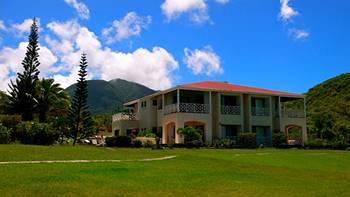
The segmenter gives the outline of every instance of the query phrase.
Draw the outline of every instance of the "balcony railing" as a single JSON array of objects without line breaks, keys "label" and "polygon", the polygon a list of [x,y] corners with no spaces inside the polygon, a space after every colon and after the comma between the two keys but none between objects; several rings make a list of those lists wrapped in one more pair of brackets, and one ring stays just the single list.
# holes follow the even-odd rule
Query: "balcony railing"
[{"label": "balcony railing", "polygon": [[251,116],[270,116],[270,108],[259,108],[253,107],[252,110],[251,114],[253,115]]},{"label": "balcony railing", "polygon": [[177,111],[177,104],[175,103],[176,104],[165,105],[164,108],[164,114],[176,113]]},{"label": "balcony railing", "polygon": [[209,105],[207,104],[189,103],[180,103],[179,106],[179,111],[177,108],[177,104],[175,103],[176,104],[166,105],[164,108],[164,114],[177,113],[175,112],[190,113],[209,113]]},{"label": "balcony railing", "polygon": [[127,120],[138,120],[137,114],[136,113],[122,112],[123,113],[119,113],[112,116],[113,123],[114,121]]},{"label": "balcony railing", "polygon": [[281,117],[286,118],[305,118],[305,112],[302,110],[295,110],[289,109],[285,109],[281,111]]},{"label": "balcony railing", "polygon": [[240,115],[241,113],[241,107],[239,106],[230,106],[222,105],[221,108],[221,114],[226,115]]}]

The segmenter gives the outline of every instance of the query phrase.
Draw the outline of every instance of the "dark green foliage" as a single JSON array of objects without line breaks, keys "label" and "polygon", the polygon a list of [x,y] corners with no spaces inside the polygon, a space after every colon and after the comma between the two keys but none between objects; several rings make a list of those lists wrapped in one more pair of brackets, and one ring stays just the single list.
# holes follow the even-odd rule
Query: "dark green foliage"
[{"label": "dark green foliage", "polygon": [[145,148],[149,148],[153,147],[154,143],[153,145],[152,141],[146,140],[148,141],[145,141],[143,145]]},{"label": "dark green foliage", "polygon": [[116,146],[116,142],[117,136],[113,136],[111,137],[107,137],[105,138],[105,142],[107,147],[115,147]]},{"label": "dark green foliage", "polygon": [[55,116],[57,117],[53,117],[49,118],[48,122],[52,124],[53,129],[58,133],[59,137],[59,143],[61,144],[67,140],[70,135],[70,122],[68,117],[64,116]]},{"label": "dark green foliage", "polygon": [[151,130],[143,130],[145,131],[140,131],[137,136],[140,137],[155,137],[155,136],[154,132],[153,134]]},{"label": "dark green foliage", "polygon": [[250,133],[246,132],[244,133],[240,133],[239,136],[239,142],[240,146],[247,148],[255,148],[257,146],[256,141],[256,134],[254,133]]},{"label": "dark green foliage", "polygon": [[307,109],[307,120],[309,135],[309,139],[311,140],[314,138],[320,138],[325,140],[329,143],[333,143],[336,141],[344,144],[349,143],[350,131],[349,129],[350,125],[350,73],[345,73],[319,84],[312,88],[306,93]]},{"label": "dark green foliage", "polygon": [[134,140],[133,142],[133,146],[137,148],[143,147],[142,146],[142,142],[139,140]]},{"label": "dark green foliage", "polygon": [[21,121],[21,116],[17,115],[0,115],[0,123],[6,127],[9,128],[15,128],[17,124],[18,125]]},{"label": "dark green foliage", "polygon": [[[97,80],[91,80],[87,81],[88,85],[89,98],[88,99],[88,105],[90,106],[90,110],[92,114],[101,114],[110,113],[108,114],[114,113],[122,108],[122,104],[128,101],[143,97],[150,94],[154,93],[155,91],[144,86],[136,83],[120,79],[116,79],[111,81]],[[76,83],[67,88],[66,90],[72,98],[73,94],[74,96],[74,91],[76,87]]]},{"label": "dark green foliage", "polygon": [[6,144],[10,143],[10,132],[11,130],[4,126],[0,124],[0,144]]},{"label": "dark green foliage", "polygon": [[106,146],[109,147],[130,147],[131,145],[131,138],[128,136],[115,136],[111,137],[107,137],[105,140],[106,142]]},{"label": "dark green foliage", "polygon": [[39,49],[38,38],[38,27],[36,23],[36,19],[34,17],[33,22],[30,31],[29,42],[25,56],[24,60],[22,61],[23,69],[24,67],[23,73],[17,73],[17,78],[14,84],[11,80],[9,95],[9,109],[11,112],[21,114],[23,120],[25,121],[32,120],[36,102],[34,97],[35,93],[35,88],[39,73],[38,67],[40,64],[38,60],[39,55],[38,53]]},{"label": "dark green foliage", "polygon": [[272,143],[274,147],[278,147],[287,143],[287,138],[285,134],[286,133],[280,132],[276,133],[273,133],[272,138]]},{"label": "dark green foliage", "polygon": [[87,76],[87,67],[88,65],[86,55],[82,53],[80,64],[79,77],[76,88],[73,98],[71,107],[69,111],[69,116],[72,128],[73,146],[75,145],[78,139],[82,139],[92,135],[96,133],[96,129],[93,128],[93,122],[88,108],[87,101],[88,96],[86,76]]},{"label": "dark green foliage", "polygon": [[184,136],[184,142],[187,147],[198,147],[202,145],[202,140],[203,132],[201,129],[197,129],[192,127],[187,127],[183,128],[179,128],[177,131],[177,133]]},{"label": "dark green foliage", "polygon": [[15,139],[19,141],[24,144],[28,144],[47,145],[51,145],[56,142],[58,138],[58,134],[52,126],[52,125],[46,123],[28,122],[23,122],[19,124],[18,123],[16,130],[13,134]]},{"label": "dark green foliage", "polygon": [[46,122],[47,118],[49,112],[57,113],[61,113],[68,110],[68,108],[70,104],[69,96],[68,95],[64,90],[64,89],[60,87],[60,84],[54,83],[54,79],[43,79],[39,81],[38,81],[35,88],[35,95],[37,102],[37,110],[39,114],[39,121],[42,122]]},{"label": "dark green foliage", "polygon": [[8,106],[7,105],[9,102],[9,98],[8,98],[9,96],[4,92],[0,90],[0,114],[6,114],[8,110]]}]

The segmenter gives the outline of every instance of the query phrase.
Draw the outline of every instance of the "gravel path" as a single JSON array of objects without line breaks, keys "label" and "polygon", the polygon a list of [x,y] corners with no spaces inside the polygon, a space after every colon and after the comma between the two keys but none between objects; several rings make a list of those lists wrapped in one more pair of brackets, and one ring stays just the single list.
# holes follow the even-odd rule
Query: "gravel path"
[{"label": "gravel path", "polygon": [[15,164],[32,164],[51,163],[111,163],[130,162],[139,162],[156,161],[172,159],[176,157],[177,156],[165,156],[167,157],[155,158],[142,159],[130,160],[51,160],[33,161],[8,161],[0,162],[0,165]]}]

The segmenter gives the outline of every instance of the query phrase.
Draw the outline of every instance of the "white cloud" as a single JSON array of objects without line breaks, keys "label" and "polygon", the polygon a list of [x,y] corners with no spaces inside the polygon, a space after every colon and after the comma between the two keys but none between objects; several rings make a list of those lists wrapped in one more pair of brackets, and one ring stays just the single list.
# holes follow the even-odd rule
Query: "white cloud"
[{"label": "white cloud", "polygon": [[210,46],[207,46],[202,49],[196,49],[193,51],[187,48],[184,49],[185,56],[184,61],[188,68],[192,70],[193,74],[197,75],[200,74],[204,74],[208,76],[210,76],[215,73],[223,73],[223,70],[221,66],[220,58],[213,50]]},{"label": "white cloud", "polygon": [[[15,32],[16,36],[18,36],[22,37],[25,33],[29,33],[30,31],[31,26],[33,23],[33,19],[31,18],[27,18],[29,19],[25,19],[22,23],[16,23],[11,25],[11,31]],[[37,25],[40,33],[41,30],[40,25],[40,18],[36,18],[37,22]]]},{"label": "white cloud", "polygon": [[85,19],[89,19],[90,15],[90,12],[87,6],[85,6],[87,5],[81,2],[76,1],[78,0],[65,0],[66,3],[72,7],[77,11],[80,18]]},{"label": "white cloud", "polygon": [[[90,31],[85,27],[80,26],[76,21],[68,21],[64,23],[54,22],[47,24],[48,29],[53,31],[57,39],[47,36],[46,39],[50,47],[59,55],[60,59],[59,67],[64,74],[55,74],[54,79],[61,83],[65,88],[76,81],[77,70],[81,53],[85,52],[88,57],[90,78],[100,78],[106,80],[120,78],[140,83],[154,89],[165,89],[171,87],[173,82],[172,72],[178,68],[178,63],[170,53],[163,48],[154,46],[152,50],[140,48],[132,52],[128,53],[113,50],[107,47],[104,48],[94,33]],[[60,33],[71,30],[71,36]]]},{"label": "white cloud", "polygon": [[280,0],[281,7],[280,8],[280,13],[279,15],[281,19],[285,22],[289,22],[292,18],[298,15],[299,13],[291,7],[290,7],[288,3],[289,3],[289,0]]},{"label": "white cloud", "polygon": [[151,16],[143,17],[139,16],[134,12],[130,12],[124,16],[125,17],[120,20],[114,20],[112,26],[108,28],[106,28],[102,30],[102,34],[105,38],[107,41],[107,43],[111,43],[125,39],[126,39],[132,36],[139,36],[143,28],[144,29],[148,27],[148,26],[151,22]]},{"label": "white cloud", "polygon": [[[88,62],[88,79],[96,78],[100,79],[109,80],[119,78],[136,82],[147,86],[154,89],[163,89],[170,88],[173,84],[174,77],[172,73],[178,68],[179,64],[167,50],[161,47],[154,47],[150,49],[140,48],[130,52],[115,51],[107,47],[103,47],[94,32],[81,25],[75,20],[64,22],[52,22],[47,25],[47,30],[43,36],[46,45],[40,45],[39,56],[40,64],[39,68],[41,72],[39,77],[52,77],[64,87],[67,87],[76,82],[79,65],[80,57],[83,52],[87,54]],[[14,79],[17,72],[21,72],[23,68],[21,64],[25,54],[27,43],[22,41],[17,48],[5,47],[0,50],[0,89],[6,90],[11,78]]]},{"label": "white cloud", "polygon": [[5,31],[6,29],[6,27],[3,21],[1,19],[0,22],[0,31],[3,31],[1,30]]},{"label": "white cloud", "polygon": [[196,23],[203,23],[209,20],[210,18],[208,14],[208,7],[205,0],[165,0],[165,1],[161,6],[162,11],[166,16],[169,21],[174,19],[185,13],[188,13],[190,17],[190,20]]},{"label": "white cloud", "polygon": [[[26,49],[28,42],[20,42],[17,48],[4,47],[0,52],[0,68],[1,72],[0,79],[0,89],[5,90],[8,86],[10,79],[13,79],[15,74],[22,71],[23,67],[21,64],[25,55]],[[51,74],[57,72],[56,66],[54,66],[57,61],[57,57],[45,46],[40,46],[39,54],[39,58],[40,64],[39,68],[41,72],[40,73],[40,77],[47,77]]]},{"label": "white cloud", "polygon": [[310,33],[308,31],[301,29],[290,29],[289,31],[291,35],[292,35],[295,40],[304,40],[310,36]]},{"label": "white cloud", "polygon": [[218,3],[224,5],[228,3],[229,3],[230,0],[214,0]]}]

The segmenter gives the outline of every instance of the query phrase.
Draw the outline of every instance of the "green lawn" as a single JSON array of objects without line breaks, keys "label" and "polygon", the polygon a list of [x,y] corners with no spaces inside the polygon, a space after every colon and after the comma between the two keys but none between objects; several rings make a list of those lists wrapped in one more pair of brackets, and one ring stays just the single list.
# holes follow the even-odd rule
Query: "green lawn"
[{"label": "green lawn", "polygon": [[135,149],[122,149],[100,148],[85,146],[72,147],[68,146],[50,146],[0,145],[0,161],[94,159],[113,159],[128,160],[148,158],[154,158],[174,155],[178,157],[169,160],[144,162],[138,161],[133,161],[117,163],[92,163],[16,164],[0,165],[0,196],[7,196],[153,196],[287,196],[350,196],[350,152],[319,150],[315,151],[307,150],[277,150],[273,149],[247,150],[202,149],[198,150],[181,149],[165,150]]}]

